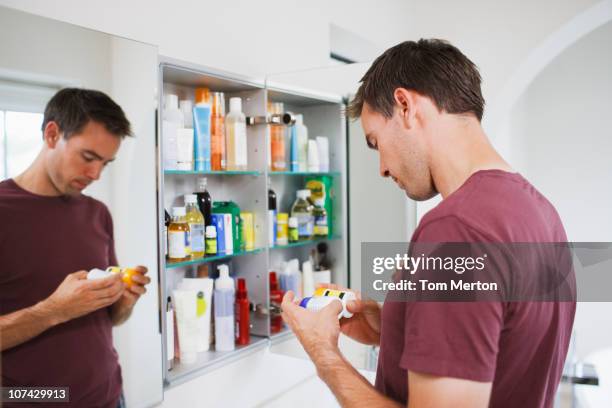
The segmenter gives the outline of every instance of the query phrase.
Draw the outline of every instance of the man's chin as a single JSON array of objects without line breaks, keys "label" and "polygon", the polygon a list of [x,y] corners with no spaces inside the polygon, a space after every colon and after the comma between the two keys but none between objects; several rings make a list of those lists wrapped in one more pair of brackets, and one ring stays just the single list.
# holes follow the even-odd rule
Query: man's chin
[{"label": "man's chin", "polygon": [[420,202],[429,200],[439,194],[436,190],[434,190],[424,193],[413,193],[408,190],[409,189],[404,189],[406,196],[412,200]]}]

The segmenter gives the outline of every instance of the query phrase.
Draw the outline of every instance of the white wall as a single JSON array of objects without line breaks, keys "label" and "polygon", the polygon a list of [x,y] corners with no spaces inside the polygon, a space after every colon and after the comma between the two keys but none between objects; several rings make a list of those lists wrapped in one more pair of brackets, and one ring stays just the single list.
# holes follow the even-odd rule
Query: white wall
[{"label": "white wall", "polygon": [[[612,36],[612,23],[608,23],[574,44],[553,61],[541,72],[518,102],[512,113],[509,125],[512,144],[512,160],[516,166],[556,207],[563,221],[570,241],[612,242],[612,117],[610,110],[612,103],[612,50],[609,43]],[[590,352],[605,347],[612,347],[612,327],[609,323],[609,317],[612,313],[612,303],[579,303],[575,327],[578,357],[584,357]]]}]

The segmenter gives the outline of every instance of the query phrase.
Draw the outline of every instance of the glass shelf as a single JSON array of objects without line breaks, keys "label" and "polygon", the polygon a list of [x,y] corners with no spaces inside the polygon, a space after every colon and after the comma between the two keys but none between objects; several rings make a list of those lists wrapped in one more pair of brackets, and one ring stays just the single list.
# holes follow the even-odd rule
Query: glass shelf
[{"label": "glass shelf", "polygon": [[278,249],[284,249],[291,248],[300,247],[317,244],[317,243],[340,239],[340,236],[334,236],[330,237],[315,238],[310,240],[301,241],[287,244],[288,245],[276,245],[270,248],[271,250]]},{"label": "glass shelf", "polygon": [[259,171],[195,171],[191,170],[187,171],[181,170],[164,170],[164,175],[221,175],[236,176],[245,175],[259,176],[263,173]]},{"label": "glass shelf", "polygon": [[250,251],[243,251],[237,252],[230,254],[221,254],[213,256],[209,256],[202,258],[198,258],[190,260],[177,262],[170,261],[166,261],[166,269],[171,269],[191,265],[196,265],[214,261],[232,258],[244,255],[261,253],[263,249],[258,248]]},{"label": "glass shelf", "polygon": [[168,373],[166,381],[167,385],[171,386],[175,386],[179,384],[201,375],[205,372],[222,363],[227,363],[238,359],[244,356],[266,347],[269,343],[268,338],[251,335],[251,340],[250,344],[243,346],[236,346],[235,350],[231,351],[215,351],[213,345],[209,351],[198,353],[198,359],[194,364],[186,365],[182,365],[176,360],[175,365]]},{"label": "glass shelf", "polygon": [[270,171],[269,170],[268,175],[272,176],[281,175],[304,176],[339,176],[342,174],[341,173],[337,171],[327,172],[303,172],[281,171]]}]

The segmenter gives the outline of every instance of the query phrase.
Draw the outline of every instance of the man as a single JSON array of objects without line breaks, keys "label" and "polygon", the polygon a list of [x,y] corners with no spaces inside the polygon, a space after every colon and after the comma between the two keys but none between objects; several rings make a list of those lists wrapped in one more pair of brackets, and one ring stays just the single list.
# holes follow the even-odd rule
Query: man
[{"label": "man", "polygon": [[112,326],[125,322],[149,281],[146,267],[138,267],[139,273],[132,275],[132,286],[126,287],[119,275],[99,280],[86,280],[87,271],[93,268],[105,268],[118,263],[115,255],[111,214],[103,203],[80,193],[89,185],[98,179],[106,165],[113,161],[123,138],[131,133],[130,124],[121,108],[104,93],[82,89],[62,89],[46,105],[42,127],[44,144],[37,158],[23,174],[0,183],[0,259],[2,266],[0,273],[0,342],[2,353],[2,386],[7,387],[69,387],[69,403],[61,406],[90,407],[117,407],[120,401],[122,385],[121,371],[112,341]]},{"label": "man", "polygon": [[[338,322],[340,302],[334,302],[316,314],[296,306],[293,293],[288,293],[282,302],[283,315],[314,362],[320,375],[343,406],[474,407],[552,407],[568,347],[576,302],[385,302],[381,310],[376,302],[359,300],[347,306],[355,316]],[[381,176],[392,178],[413,200],[427,200],[440,192],[444,200],[421,220],[411,239],[411,243],[462,242],[566,242],[567,238],[559,217],[551,204],[495,151],[481,127],[484,103],[480,86],[481,79],[475,65],[454,46],[439,40],[406,41],[388,50],[376,60],[362,79],[360,87],[349,108],[349,115],[360,118],[368,146],[379,153]],[[338,350],[337,341],[340,332],[366,344],[381,345],[375,388],[354,370]]]}]

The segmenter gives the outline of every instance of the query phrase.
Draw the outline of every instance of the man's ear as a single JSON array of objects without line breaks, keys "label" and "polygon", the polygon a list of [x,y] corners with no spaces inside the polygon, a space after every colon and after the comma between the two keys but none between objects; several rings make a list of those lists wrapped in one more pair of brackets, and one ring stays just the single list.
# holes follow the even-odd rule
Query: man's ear
[{"label": "man's ear", "polygon": [[50,120],[46,125],[43,131],[43,139],[45,143],[49,148],[54,149],[59,141],[63,135],[58,126],[56,122]]},{"label": "man's ear", "polygon": [[393,95],[394,97],[396,109],[398,109],[402,122],[406,127],[407,129],[411,129],[415,124],[416,117],[417,99],[417,95],[414,91],[403,88],[396,88]]}]

